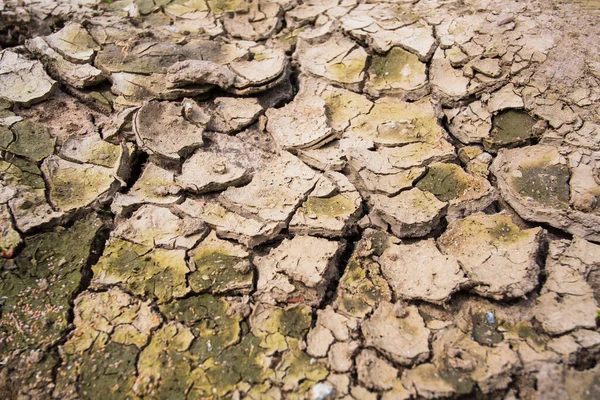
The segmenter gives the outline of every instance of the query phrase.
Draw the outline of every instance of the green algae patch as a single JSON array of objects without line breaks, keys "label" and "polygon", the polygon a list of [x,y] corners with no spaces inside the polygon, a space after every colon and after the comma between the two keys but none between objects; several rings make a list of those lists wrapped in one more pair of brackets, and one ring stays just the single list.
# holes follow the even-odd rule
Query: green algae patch
[{"label": "green algae patch", "polygon": [[354,50],[345,57],[341,62],[328,65],[328,71],[331,79],[341,83],[356,83],[362,81],[367,60],[367,56],[363,49],[358,50]]},{"label": "green algae patch", "polygon": [[505,331],[504,335],[507,339],[518,340],[525,340],[529,346],[538,352],[542,352],[546,350],[546,346],[547,340],[543,339],[534,329],[530,321],[521,321],[512,326],[509,322],[504,322],[499,326]]},{"label": "green algae patch", "polygon": [[492,127],[489,138],[485,138],[483,141],[484,148],[489,151],[496,151],[500,148],[505,147],[515,147],[530,143],[532,140],[537,138],[534,127],[538,121],[525,112],[517,110],[508,110],[493,117],[492,122]]},{"label": "green algae patch", "polygon": [[435,195],[438,199],[445,202],[456,199],[464,195],[465,192],[469,190],[469,184],[468,175],[459,166],[454,164],[439,163],[431,166],[426,174],[416,185],[421,190],[430,192]]},{"label": "green algae patch", "polygon": [[77,291],[82,281],[88,259],[93,249],[93,243],[103,225],[100,220],[91,215],[75,223],[72,228],[58,232],[44,233],[27,239],[23,250],[14,260],[15,270],[2,272],[0,283],[0,298],[5,299],[0,307],[2,318],[0,322],[0,358],[13,351],[29,348],[44,348],[54,343],[62,337],[69,323],[70,303],[72,297]]},{"label": "green algae patch", "polygon": [[15,356],[3,360],[3,364],[0,370],[0,398],[5,399],[43,399],[52,398],[53,382],[54,384],[53,371],[59,361],[56,355],[52,352],[47,352],[43,353],[37,350],[21,353]]},{"label": "green algae patch", "polygon": [[103,346],[95,347],[85,352],[66,355],[56,374],[56,388],[54,394],[61,398],[65,398],[75,395],[79,398],[84,399],[112,398],[117,399],[133,398],[132,390],[136,379],[136,363],[139,353],[138,347],[111,342]]},{"label": "green algae patch", "polygon": [[253,289],[254,270],[248,258],[249,254],[242,246],[217,238],[215,233],[211,232],[209,236],[195,248],[189,252],[190,259],[196,270],[189,275],[189,283],[191,290],[195,292],[248,294]]},{"label": "green algae patch", "polygon": [[198,363],[202,363],[211,357],[219,357],[223,351],[238,342],[241,331],[241,317],[233,312],[226,300],[210,295],[200,295],[179,300],[175,300],[170,303],[161,306],[161,310],[168,319],[179,322],[188,328],[195,337],[190,349],[190,353]]},{"label": "green algae patch", "polygon": [[[26,120],[14,124],[11,128],[14,135],[14,140],[5,145],[1,138],[0,148],[18,156],[24,157],[34,162],[38,162],[53,154],[56,140],[50,136],[49,130],[45,127],[39,124]],[[5,137],[2,134],[0,137]]]},{"label": "green algae patch", "polygon": [[261,339],[260,346],[268,351],[269,354],[284,351],[298,346],[298,341],[303,339],[310,329],[312,320],[312,308],[303,304],[299,304],[294,306],[280,307],[263,304],[258,304],[255,308],[249,320],[252,334]]},{"label": "green algae patch", "polygon": [[175,250],[153,249],[147,246],[139,245],[119,239],[112,239],[106,247],[103,255],[92,269],[94,273],[92,285],[98,287],[106,285],[120,284],[138,295],[164,302],[183,296],[190,291],[187,285],[186,276],[189,270],[185,260],[185,250]]},{"label": "green algae patch", "polygon": [[316,361],[306,353],[300,350],[293,350],[284,354],[279,365],[277,367],[275,372],[277,379],[283,383],[285,389],[297,392],[302,383],[307,385],[302,385],[302,389],[306,390],[317,382],[325,379],[329,373],[326,367],[320,362]]},{"label": "green algae patch", "polygon": [[302,204],[301,209],[304,214],[318,216],[338,217],[346,215],[355,211],[355,207],[353,201],[347,197],[341,194],[340,194],[327,198],[315,197],[310,197]]},{"label": "green algae patch", "polygon": [[492,240],[497,241],[505,245],[517,243],[525,240],[529,235],[526,230],[521,230],[518,226],[514,224],[508,215],[503,218],[498,220],[498,222],[492,227],[487,229],[487,233]]},{"label": "green algae patch", "polygon": [[359,318],[363,318],[376,307],[380,301],[391,301],[391,292],[386,280],[382,275],[378,264],[368,259],[361,260],[353,256],[347,265],[346,270],[340,281],[336,300],[335,304],[338,309],[348,315]]},{"label": "green algae patch", "polygon": [[244,12],[248,12],[248,5],[246,2],[238,0],[208,0],[207,2],[210,9],[215,15],[220,15],[224,13]]},{"label": "green algae patch", "polygon": [[34,163],[18,157],[10,156],[5,156],[4,159],[0,159],[0,169],[3,173],[0,178],[5,186],[8,186],[13,188],[22,186],[32,189],[45,189],[45,184],[40,170]]},{"label": "green algae patch", "polygon": [[543,158],[534,162],[524,163],[519,167],[520,176],[513,176],[513,184],[518,193],[524,197],[528,197],[547,207],[556,208],[568,208],[570,196],[570,185],[569,187],[570,173],[568,167],[563,164],[550,163]]},{"label": "green algae patch", "polygon": [[366,84],[366,90],[372,94],[376,95],[381,92],[388,93],[399,93],[416,90],[422,88],[426,83],[426,65],[420,61],[417,56],[399,47],[394,47],[384,56],[374,55],[368,71],[369,78]]}]

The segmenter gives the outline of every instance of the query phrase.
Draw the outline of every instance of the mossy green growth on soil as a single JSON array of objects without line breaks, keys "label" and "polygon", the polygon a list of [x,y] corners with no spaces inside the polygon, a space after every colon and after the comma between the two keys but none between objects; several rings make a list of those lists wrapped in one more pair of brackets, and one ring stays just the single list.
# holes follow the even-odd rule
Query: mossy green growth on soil
[{"label": "mossy green growth on soil", "polygon": [[209,291],[213,293],[238,292],[247,292],[252,288],[254,271],[250,264],[245,271],[237,267],[242,263],[250,263],[246,258],[231,255],[226,249],[212,248],[204,248],[199,251],[194,251],[190,252],[190,258],[195,263],[196,270],[189,275],[188,280],[192,291],[199,293]]},{"label": "mossy green growth on soil", "polygon": [[14,262],[16,268],[11,271],[3,271],[0,280],[0,297],[4,299],[0,309],[1,314],[0,325],[0,358],[15,350],[30,348],[44,348],[60,339],[69,323],[70,303],[73,296],[77,291],[85,273],[86,265],[91,253],[94,240],[103,224],[95,215],[91,215],[75,223],[71,228],[57,232],[45,233],[28,238],[22,252],[15,257]]},{"label": "mossy green growth on soil", "polygon": [[533,128],[538,121],[525,112],[518,110],[507,110],[494,117],[492,121],[492,128],[489,138],[484,139],[483,144],[485,149],[495,151],[502,147],[514,147],[528,143],[535,138],[535,132]]},{"label": "mossy green growth on soil", "polygon": [[435,195],[439,200],[447,202],[458,198],[464,194],[469,188],[469,181],[466,176],[467,175],[458,165],[452,164],[439,163],[431,166],[425,176],[418,182],[416,186],[423,191],[427,191]]},{"label": "mossy green growth on soil", "polygon": [[570,185],[569,187],[570,173],[568,167],[563,164],[549,164],[542,160],[523,164],[520,168],[521,176],[513,178],[514,185],[521,196],[528,197],[547,207],[558,208],[567,208],[569,204],[570,194]]}]

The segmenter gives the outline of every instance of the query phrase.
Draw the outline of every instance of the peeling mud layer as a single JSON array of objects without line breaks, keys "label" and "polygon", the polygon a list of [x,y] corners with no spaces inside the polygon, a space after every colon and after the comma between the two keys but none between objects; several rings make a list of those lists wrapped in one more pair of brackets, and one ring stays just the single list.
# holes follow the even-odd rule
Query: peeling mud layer
[{"label": "peeling mud layer", "polygon": [[599,1],[427,0],[0,0],[0,399],[269,399],[352,400],[454,399],[549,400],[600,398],[600,47],[600,5]]}]

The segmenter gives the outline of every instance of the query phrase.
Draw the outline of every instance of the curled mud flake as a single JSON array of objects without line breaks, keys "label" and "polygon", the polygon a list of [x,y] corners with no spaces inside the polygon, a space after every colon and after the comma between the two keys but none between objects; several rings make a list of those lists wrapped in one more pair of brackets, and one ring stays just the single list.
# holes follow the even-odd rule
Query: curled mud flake
[{"label": "curled mud flake", "polygon": [[213,101],[202,104],[207,108],[207,113],[211,115],[207,125],[208,130],[225,133],[233,133],[242,130],[255,122],[264,111],[260,98],[248,97],[241,98],[235,97],[217,97]]},{"label": "curled mud flake", "polygon": [[[67,138],[61,147],[59,154],[60,157],[71,161],[98,165],[103,167],[119,169],[128,168],[133,146],[129,146],[109,143],[96,134],[82,136],[78,135],[72,135]],[[124,173],[120,178],[125,178]]]},{"label": "curled mud flake", "polygon": [[442,303],[448,300],[453,293],[459,290],[461,286],[466,284],[467,280],[455,257],[442,255],[436,247],[433,238],[413,244],[397,245],[391,244],[384,252],[380,258],[380,263],[383,274],[390,284],[397,296],[402,298],[423,300],[435,303]]},{"label": "curled mud flake", "polygon": [[92,245],[103,224],[92,216],[78,221],[70,228],[59,232],[45,233],[27,238],[23,249],[13,260],[15,269],[3,272],[0,282],[0,296],[3,300],[0,309],[2,316],[0,323],[0,353],[3,358],[13,351],[34,348],[44,349],[53,344],[63,335],[69,323],[70,303],[71,298],[78,289],[84,278],[84,269],[92,250]]},{"label": "curled mud flake", "polygon": [[145,166],[141,175],[131,188],[126,194],[117,193],[111,206],[111,210],[119,215],[123,215],[128,214],[139,207],[144,204],[167,205],[171,205],[181,202],[183,197],[182,188],[175,183],[174,172],[161,167],[149,161]]},{"label": "curled mud flake", "polygon": [[426,174],[416,185],[420,189],[434,194],[439,200],[448,202],[448,206],[446,218],[449,222],[476,212],[484,210],[494,202],[497,198],[496,192],[487,179],[466,173],[462,168],[455,164],[436,163],[430,165]]},{"label": "curled mud flake", "polygon": [[239,186],[248,182],[251,178],[249,172],[244,168],[240,167],[226,157],[221,156],[215,153],[198,150],[182,164],[182,173],[175,177],[176,182],[183,188],[199,194],[216,191],[221,191],[231,186]]},{"label": "curled mud flake", "polygon": [[467,105],[456,108],[444,110],[449,122],[448,127],[450,133],[461,142],[465,144],[481,143],[484,139],[488,139],[492,128],[492,114],[481,101],[475,101]]},{"label": "curled mud flake", "polygon": [[445,233],[438,239],[438,243],[443,253],[456,258],[471,282],[475,285],[472,290],[481,295],[497,299],[517,298],[525,295],[537,286],[540,269],[537,259],[544,239],[544,231],[540,228],[535,228],[523,230],[515,225],[508,214],[487,215],[483,214],[476,214],[450,224]]},{"label": "curled mud flake", "polygon": [[51,48],[42,37],[37,37],[26,41],[26,48],[39,59],[43,63],[50,74],[58,80],[76,88],[81,89],[99,84],[106,79],[102,71],[88,64],[76,64],[66,60],[58,53]]},{"label": "curled mud flake", "polygon": [[171,160],[177,160],[188,155],[203,144],[202,134],[204,127],[190,123],[183,117],[180,103],[160,102],[153,101],[141,107],[137,112],[133,121],[133,128],[138,146],[149,153]]},{"label": "curled mud flake", "polygon": [[221,88],[226,89],[232,86],[236,78],[236,74],[230,70],[227,66],[223,66],[212,61],[198,60],[188,60],[177,62],[168,68],[166,78],[168,88],[184,87],[188,85],[213,85]]},{"label": "curled mud flake", "polygon": [[335,184],[335,192],[324,195],[318,193],[320,182],[315,189],[294,215],[289,225],[289,230],[294,233],[334,237],[346,236],[350,232],[362,213],[362,199],[354,187],[345,176],[339,173],[330,172],[319,182],[328,181]]},{"label": "curled mud flake", "polygon": [[183,296],[189,292],[186,279],[189,269],[185,261],[185,250],[172,250],[154,249],[150,247],[136,244],[119,239],[112,239],[105,249],[104,253],[98,262],[93,268],[94,276],[91,283],[95,287],[103,287],[107,285],[120,284],[137,294],[163,302]]},{"label": "curled mud flake", "polygon": [[48,183],[51,202],[60,210],[67,212],[77,210],[92,205],[105,203],[113,196],[122,185],[120,181],[116,179],[112,169],[90,164],[80,164],[64,160],[56,156],[49,156],[44,162],[41,169]]},{"label": "curled mud flake", "polygon": [[284,240],[282,244],[272,250],[267,256],[255,258],[258,274],[257,289],[255,296],[258,300],[271,303],[289,301],[294,298],[301,298],[304,303],[317,306],[325,296],[328,285],[337,272],[337,260],[344,246],[341,242],[307,236],[297,236],[291,239]]},{"label": "curled mud flake", "polygon": [[375,195],[371,196],[370,201],[372,208],[372,213],[389,225],[395,236],[402,238],[421,237],[425,236],[438,227],[442,218],[446,213],[448,203],[439,201],[435,196],[428,192],[424,192],[418,188],[414,188],[403,192],[394,197],[389,197],[381,195]]},{"label": "curled mud flake", "polygon": [[346,165],[345,153],[340,149],[338,141],[334,141],[316,149],[315,148],[302,150],[297,150],[297,154],[298,158],[311,167],[323,171],[342,171]]},{"label": "curled mud flake", "polygon": [[249,259],[249,253],[241,246],[224,240],[218,239],[214,231],[189,253],[190,260],[194,267],[194,271],[189,275],[188,279],[191,290],[195,292],[225,293],[238,294],[249,294],[253,288],[254,269]]},{"label": "curled mud flake", "polygon": [[45,37],[45,41],[56,51],[67,60],[74,63],[89,63],[92,59],[95,53],[101,48],[82,25],[78,23],[70,23],[57,32]]},{"label": "curled mud flake", "polygon": [[247,218],[235,213],[229,211],[217,203],[213,202],[204,203],[199,201],[188,198],[182,204],[177,206],[179,210],[201,219],[215,230],[218,236],[222,238],[233,239],[251,248],[259,245],[275,238],[284,227],[283,222],[274,222],[262,221],[252,218]]},{"label": "curled mud flake", "polygon": [[131,215],[130,219],[119,222],[113,232],[113,236],[117,237],[139,244],[152,247],[152,246],[168,248],[181,248],[190,249],[196,245],[206,234],[208,230],[202,220],[190,217],[182,218],[175,215],[167,208],[151,205],[144,205]]},{"label": "curled mud flake", "polygon": [[284,150],[298,149],[317,148],[322,146],[335,138],[335,133],[329,125],[326,114],[325,105],[325,101],[316,96],[297,96],[293,101],[282,108],[267,110],[266,116],[268,119],[267,126],[267,130],[273,137],[276,143]]},{"label": "curled mud flake", "polygon": [[0,52],[0,97],[5,98],[14,103],[27,106],[47,99],[51,94],[55,88],[56,82],[49,77],[44,70],[41,63],[36,60],[30,60],[19,54],[10,50],[4,50]]},{"label": "curled mud flake", "polygon": [[399,317],[397,308],[402,305],[382,302],[371,316],[362,324],[361,329],[367,345],[375,348],[381,352],[387,357],[397,363],[406,366],[421,363],[429,357],[429,341],[430,331],[426,328],[425,324],[416,307],[412,306],[406,308],[407,314]]},{"label": "curled mud flake", "polygon": [[226,208],[243,216],[270,222],[282,222],[287,221],[308,193],[312,190],[318,179],[318,174],[289,153],[285,152],[256,174],[248,185],[238,188],[229,188],[219,196],[219,200]]}]

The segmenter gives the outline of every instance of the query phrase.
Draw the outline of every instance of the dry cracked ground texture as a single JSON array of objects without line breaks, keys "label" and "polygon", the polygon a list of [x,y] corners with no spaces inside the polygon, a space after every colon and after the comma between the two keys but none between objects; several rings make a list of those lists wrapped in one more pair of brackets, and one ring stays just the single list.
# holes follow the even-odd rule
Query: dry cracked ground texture
[{"label": "dry cracked ground texture", "polygon": [[0,396],[5,399],[407,399],[411,398],[600,399],[600,243],[600,56],[598,2],[482,0],[115,0],[110,4],[97,0],[6,0],[0,4]]}]

